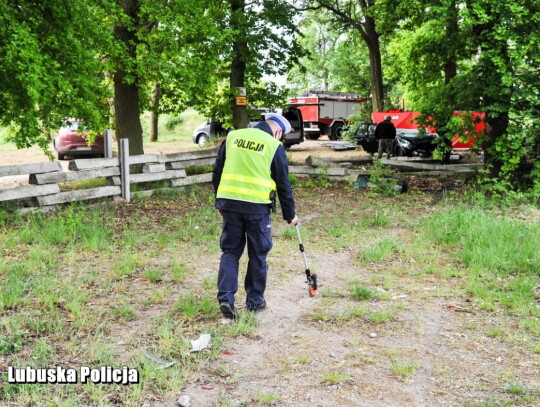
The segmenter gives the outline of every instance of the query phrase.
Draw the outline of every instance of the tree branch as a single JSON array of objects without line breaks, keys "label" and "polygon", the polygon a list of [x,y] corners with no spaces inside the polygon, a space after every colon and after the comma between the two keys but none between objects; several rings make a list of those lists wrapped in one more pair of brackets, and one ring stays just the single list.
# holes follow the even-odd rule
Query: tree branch
[{"label": "tree branch", "polygon": [[336,16],[344,23],[359,31],[362,38],[365,42],[369,42],[369,38],[366,32],[364,25],[361,21],[357,20],[352,17],[353,13],[353,9],[352,2],[348,2],[349,8],[348,12],[343,10],[339,8],[338,2],[334,2],[334,4],[328,1],[318,1],[319,8],[324,8],[329,11],[330,11]]}]

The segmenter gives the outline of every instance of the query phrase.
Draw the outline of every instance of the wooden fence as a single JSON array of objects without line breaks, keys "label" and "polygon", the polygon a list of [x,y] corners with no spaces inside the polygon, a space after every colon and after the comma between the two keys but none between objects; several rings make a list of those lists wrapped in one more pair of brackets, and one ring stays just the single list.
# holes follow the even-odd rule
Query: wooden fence
[{"label": "wooden fence", "polygon": [[[186,169],[197,166],[211,166],[214,162],[219,148],[205,149],[191,152],[164,154],[149,154],[129,156],[126,140],[121,140],[120,157],[88,159],[74,159],[69,162],[68,171],[64,170],[59,161],[19,165],[0,166],[0,177],[23,175],[28,175],[30,185],[7,189],[0,189],[0,202],[11,201],[23,207],[19,212],[23,214],[36,211],[45,212],[57,209],[60,205],[72,202],[119,196],[128,202],[131,198],[131,184],[167,180],[169,188],[177,188],[191,185],[211,182],[211,173],[187,176]],[[301,175],[324,174],[336,179],[356,179],[357,173],[340,167],[318,168],[307,166],[289,166],[290,173]],[[71,181],[92,180],[90,179],[105,178],[105,186],[74,190],[68,186]],[[152,195],[156,190],[135,192],[133,194]],[[138,171],[134,172],[135,167]]]},{"label": "wooden fence", "polygon": [[[168,154],[147,154],[134,156],[124,155],[126,165],[122,166],[120,157],[89,159],[74,159],[69,162],[68,171],[64,170],[59,161],[19,165],[0,166],[0,177],[23,175],[29,175],[29,185],[6,189],[0,189],[0,202],[13,201],[25,207],[19,211],[23,214],[32,211],[39,211],[46,212],[56,208],[60,205],[71,202],[118,196],[123,196],[125,200],[130,200],[130,187],[120,181],[127,175],[129,185],[138,183],[167,180],[170,187],[179,187],[194,184],[211,182],[211,173],[188,176],[185,169],[192,167],[213,165],[218,149],[214,148],[191,152]],[[72,190],[68,187],[62,190],[71,181],[92,180],[90,179],[105,178],[105,186],[86,189]],[[142,194],[148,195],[155,191],[141,191]],[[135,164],[139,172],[133,173]]]}]

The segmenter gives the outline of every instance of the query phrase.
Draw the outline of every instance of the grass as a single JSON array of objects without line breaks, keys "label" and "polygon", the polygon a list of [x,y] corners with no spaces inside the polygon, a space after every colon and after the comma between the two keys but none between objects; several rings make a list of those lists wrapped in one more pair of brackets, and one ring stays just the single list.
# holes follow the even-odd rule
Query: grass
[{"label": "grass", "polygon": [[258,392],[257,395],[257,401],[262,404],[272,404],[278,400],[278,395],[272,392]]},{"label": "grass", "polygon": [[[158,125],[158,142],[154,144],[178,142],[185,143],[190,143],[186,145],[193,148],[194,144],[191,138],[193,130],[205,121],[205,118],[193,110],[188,110],[179,115],[172,115],[164,114],[160,115],[160,119]],[[143,131],[143,138],[145,143],[149,143],[150,114],[147,112],[142,115],[141,120]]]},{"label": "grass", "polygon": [[97,178],[85,180],[72,181],[64,182],[59,183],[59,186],[62,191],[73,191],[87,189],[102,187],[106,185],[106,177]]},{"label": "grass", "polygon": [[496,327],[489,327],[486,332],[486,334],[488,337],[495,338],[501,335],[502,331],[500,328]]},{"label": "grass", "polygon": [[394,374],[398,376],[403,378],[407,378],[411,376],[418,369],[419,365],[418,363],[413,361],[407,360],[391,360],[391,369]]},{"label": "grass", "polygon": [[527,393],[526,389],[516,383],[512,383],[507,386],[506,391],[507,393],[515,395],[523,395]]},{"label": "grass", "polygon": [[513,216],[478,208],[471,208],[461,206],[449,213],[441,213],[429,217],[423,227],[424,236],[433,244],[441,245],[455,252],[456,256],[468,272],[469,280],[469,292],[480,300],[480,308],[492,311],[500,305],[518,314],[540,316],[540,309],[531,306],[535,297],[534,288],[539,284],[540,254],[536,245],[540,238],[540,223],[517,221]]},{"label": "grass", "polygon": [[342,372],[343,371],[334,371],[330,372],[327,372],[323,373],[321,383],[329,385],[341,383],[346,381],[350,379],[351,378],[350,374]]},{"label": "grass", "polygon": [[388,217],[385,213],[381,213],[377,211],[373,214],[372,214],[365,219],[363,221],[366,227],[377,228],[381,228],[386,227],[389,223],[390,222]]},{"label": "grass", "polygon": [[353,285],[350,289],[351,293],[352,291],[353,298],[360,300],[365,300],[370,299],[374,297],[374,292],[371,290],[367,288],[362,286],[357,283]]},{"label": "grass", "polygon": [[180,297],[174,308],[175,311],[180,313],[185,319],[193,319],[197,317],[204,317],[208,318],[216,316],[218,313],[218,307],[213,298],[200,298],[191,293]]},{"label": "grass", "polygon": [[[127,405],[143,405],[145,400],[165,398],[180,388],[211,361],[217,358],[235,336],[250,341],[258,340],[259,315],[240,310],[240,320],[223,324],[215,296],[219,252],[220,220],[213,207],[213,191],[207,186],[186,189],[182,193],[138,200],[127,205],[111,203],[71,205],[54,214],[22,217],[1,214],[0,252],[3,257],[0,266],[0,354],[7,364],[17,366],[54,366],[70,359],[96,367],[121,361],[140,370],[141,384],[130,386],[40,386],[1,384],[0,397],[13,405],[113,405],[113,396]],[[540,354],[540,322],[536,305],[540,263],[536,246],[540,235],[538,223],[520,220],[511,213],[442,202],[421,220],[409,215],[430,200],[417,196],[393,198],[344,191],[340,185],[329,187],[349,195],[332,202],[333,210],[323,214],[313,203],[313,194],[327,194],[325,177],[305,183],[298,181],[297,210],[309,220],[301,229],[310,264],[321,262],[314,252],[340,255],[347,252],[362,266],[343,271],[343,284],[329,284],[321,270],[321,293],[305,321],[318,330],[339,331],[339,326],[357,329],[359,339],[347,360],[361,366],[381,363],[360,348],[366,343],[366,332],[402,329],[400,304],[391,299],[406,285],[429,299],[438,294],[423,290],[435,281],[438,287],[454,286],[450,294],[467,296],[479,311],[514,319],[512,329],[496,324],[486,326],[479,320],[464,322],[467,335],[477,335],[490,343],[507,341],[511,330],[522,335],[529,356],[536,357]],[[274,253],[282,253],[284,269],[302,269],[293,227],[279,227],[279,213],[274,219]],[[278,355],[280,372],[298,372],[319,363],[305,340],[298,354]],[[390,355],[390,371],[400,379],[410,378],[418,368],[418,362]],[[342,368],[320,372],[320,382],[330,385],[346,382],[355,377]],[[270,387],[249,395],[259,404],[278,404],[279,394]],[[519,382],[499,387],[509,396],[539,398]],[[190,353],[190,342],[203,333],[212,334],[211,346],[201,353]],[[140,348],[177,364],[167,369],[157,369],[157,364],[141,354]],[[234,383],[234,366],[221,367],[219,374]],[[222,405],[234,405],[224,397]],[[505,401],[494,401],[491,405],[504,405]],[[448,263],[454,272],[448,273]]]},{"label": "grass", "polygon": [[369,320],[375,324],[379,324],[387,322],[393,318],[396,312],[392,311],[379,311],[377,312],[370,312],[369,315]]},{"label": "grass", "polygon": [[379,262],[390,259],[395,254],[399,253],[399,248],[398,244],[393,239],[387,238],[382,239],[382,240],[367,248],[360,254],[359,259],[362,264],[366,264],[370,262]]},{"label": "grass", "polygon": [[149,282],[154,283],[161,281],[161,278],[163,273],[161,270],[155,269],[148,269],[143,272],[144,279],[145,277]]}]

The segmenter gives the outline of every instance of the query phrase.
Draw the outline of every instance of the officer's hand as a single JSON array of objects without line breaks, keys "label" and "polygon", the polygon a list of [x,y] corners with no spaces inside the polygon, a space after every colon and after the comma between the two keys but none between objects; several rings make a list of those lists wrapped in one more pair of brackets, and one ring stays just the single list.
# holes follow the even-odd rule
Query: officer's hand
[{"label": "officer's hand", "polygon": [[298,222],[298,218],[296,215],[290,222],[289,220],[289,224],[295,226]]},{"label": "officer's hand", "polygon": [[223,216],[223,213],[221,209],[219,209],[216,211],[220,214],[219,215]]}]

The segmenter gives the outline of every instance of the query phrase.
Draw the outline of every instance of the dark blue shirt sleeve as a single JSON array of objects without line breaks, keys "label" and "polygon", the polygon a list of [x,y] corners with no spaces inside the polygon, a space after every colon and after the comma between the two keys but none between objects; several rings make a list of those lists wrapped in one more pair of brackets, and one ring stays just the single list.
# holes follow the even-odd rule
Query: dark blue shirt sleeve
[{"label": "dark blue shirt sleeve", "polygon": [[221,145],[221,146],[216,157],[216,160],[213,166],[212,179],[213,189],[216,194],[220,183],[221,175],[223,171],[226,155],[226,149],[225,147],[226,143],[226,139]]},{"label": "dark blue shirt sleeve", "polygon": [[288,165],[284,147],[281,144],[277,149],[271,164],[271,177],[276,182],[277,190],[277,194],[279,198],[281,209],[282,209],[283,219],[289,222],[295,217],[295,204],[292,189],[290,183],[288,172]]}]

